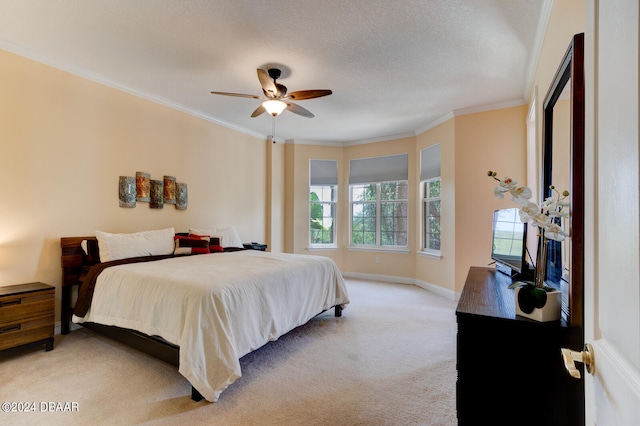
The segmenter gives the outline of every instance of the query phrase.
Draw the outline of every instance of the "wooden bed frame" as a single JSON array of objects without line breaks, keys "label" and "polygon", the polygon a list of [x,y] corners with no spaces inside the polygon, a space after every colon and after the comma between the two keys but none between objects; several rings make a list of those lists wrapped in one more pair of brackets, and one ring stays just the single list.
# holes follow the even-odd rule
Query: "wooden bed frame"
[{"label": "wooden bed frame", "polygon": [[[73,308],[72,297],[73,287],[79,285],[78,279],[87,264],[86,260],[87,256],[81,246],[83,241],[96,241],[96,236],[86,237],[62,237],[60,241],[62,252],[61,256],[62,276],[61,317],[61,334],[69,334]],[[150,336],[134,330],[88,322],[79,324],[84,327],[132,347],[177,367],[179,366],[179,347],[157,336]],[[192,399],[199,402],[204,398],[192,385]],[[336,317],[342,317],[342,307],[337,304],[334,308]]]}]

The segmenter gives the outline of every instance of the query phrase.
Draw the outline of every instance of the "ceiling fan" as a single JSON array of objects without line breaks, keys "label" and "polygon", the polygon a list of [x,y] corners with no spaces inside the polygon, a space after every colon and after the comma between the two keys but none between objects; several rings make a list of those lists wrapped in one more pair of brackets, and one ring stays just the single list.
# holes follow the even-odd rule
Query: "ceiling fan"
[{"label": "ceiling fan", "polygon": [[331,90],[304,90],[287,93],[287,87],[277,82],[281,75],[281,69],[272,68],[267,71],[261,69],[257,69],[257,74],[265,97],[262,97],[253,95],[212,91],[211,94],[230,96],[251,98],[258,99],[263,101],[259,107],[253,111],[251,118],[256,117],[266,112],[274,117],[279,115],[285,109],[293,113],[309,118],[313,118],[314,114],[299,105],[290,102],[292,99],[297,101],[316,98],[333,94]]}]

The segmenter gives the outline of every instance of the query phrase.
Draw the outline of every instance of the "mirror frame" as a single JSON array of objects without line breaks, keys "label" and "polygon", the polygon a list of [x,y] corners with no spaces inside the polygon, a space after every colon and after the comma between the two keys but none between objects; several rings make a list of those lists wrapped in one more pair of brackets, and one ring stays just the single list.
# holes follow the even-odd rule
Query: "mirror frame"
[{"label": "mirror frame", "polygon": [[584,246],[584,186],[585,160],[584,156],[585,108],[584,55],[584,33],[574,35],[543,102],[543,128],[542,155],[543,161],[541,195],[542,200],[552,195],[552,190],[548,188],[552,183],[553,161],[553,109],[566,85],[570,83],[570,186],[569,191],[570,209],[568,246],[570,255],[570,264],[567,309],[568,326],[582,327],[583,321]]}]

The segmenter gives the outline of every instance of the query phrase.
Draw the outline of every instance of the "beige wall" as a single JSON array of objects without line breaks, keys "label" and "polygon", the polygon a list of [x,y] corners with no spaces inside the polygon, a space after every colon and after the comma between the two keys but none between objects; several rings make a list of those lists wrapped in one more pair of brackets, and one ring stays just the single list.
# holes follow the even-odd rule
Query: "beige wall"
[{"label": "beige wall", "polygon": [[[423,285],[435,285],[455,292],[455,282],[456,246],[455,242],[456,228],[455,214],[456,208],[456,199],[455,195],[456,187],[455,173],[456,169],[455,150],[455,119],[451,119],[419,135],[416,139],[416,170],[420,170],[420,151],[435,144],[440,144],[441,159],[441,257],[436,259],[422,255],[416,256],[416,279]],[[422,235],[422,223],[421,219],[422,209],[421,202],[416,203],[417,235]],[[420,251],[422,242],[418,237],[414,246],[416,251]]]},{"label": "beige wall", "polygon": [[456,117],[455,126],[456,141],[455,152],[455,184],[456,261],[455,284],[456,291],[460,292],[463,286],[470,266],[485,266],[490,263],[491,229],[493,209],[515,206],[506,196],[504,200],[499,200],[492,194],[496,182],[487,176],[487,170],[497,171],[500,177],[509,176],[520,182],[526,182],[526,119],[527,107],[523,106],[496,110]]},{"label": "beige wall", "polygon": [[264,241],[268,244],[268,251],[277,252],[284,252],[285,232],[283,219],[285,212],[285,153],[283,144],[269,143],[267,150],[267,168],[266,191],[267,215],[266,219],[267,223],[266,233]]},{"label": "beige wall", "polygon": [[[234,225],[244,241],[266,241],[266,197],[262,182],[266,172],[267,142],[55,69],[0,50],[0,182],[0,200],[0,286],[39,280],[60,287],[61,278],[59,237],[93,235],[96,229],[111,232],[128,232],[173,226],[179,231],[194,227]],[[171,206],[150,210],[148,203],[138,203],[135,208],[120,208],[118,200],[118,179],[120,175],[135,176],[136,171],[149,172],[153,178],[171,175],[188,184],[189,202],[187,211],[180,211]]]}]

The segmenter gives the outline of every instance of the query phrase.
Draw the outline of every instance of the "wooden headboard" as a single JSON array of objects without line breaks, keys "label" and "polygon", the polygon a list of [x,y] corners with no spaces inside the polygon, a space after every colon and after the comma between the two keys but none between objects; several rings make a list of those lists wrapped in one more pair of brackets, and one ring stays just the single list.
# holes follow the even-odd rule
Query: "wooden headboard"
[{"label": "wooden headboard", "polygon": [[89,236],[85,237],[64,237],[60,239],[60,243],[62,251],[61,257],[62,275],[61,319],[61,334],[69,334],[70,321],[72,314],[72,302],[71,297],[73,287],[79,284],[78,280],[86,261],[86,256],[81,246],[83,241],[97,241],[95,236]]}]

